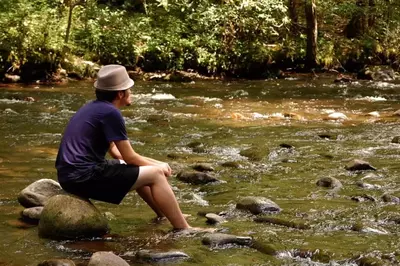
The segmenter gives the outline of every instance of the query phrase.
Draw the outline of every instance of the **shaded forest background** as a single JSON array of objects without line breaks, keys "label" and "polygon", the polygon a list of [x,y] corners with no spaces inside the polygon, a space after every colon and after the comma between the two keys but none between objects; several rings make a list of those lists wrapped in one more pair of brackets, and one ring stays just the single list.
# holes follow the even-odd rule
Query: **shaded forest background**
[{"label": "shaded forest background", "polygon": [[22,80],[48,79],[61,70],[87,72],[88,61],[100,64],[116,63],[125,65],[129,69],[147,72],[181,70],[197,72],[204,75],[222,77],[261,78],[276,76],[282,70],[302,71],[335,69],[341,72],[356,72],[368,65],[389,65],[399,71],[400,59],[400,1],[396,0],[239,0],[60,0],[15,0],[0,2],[0,79],[7,74],[21,75]]}]

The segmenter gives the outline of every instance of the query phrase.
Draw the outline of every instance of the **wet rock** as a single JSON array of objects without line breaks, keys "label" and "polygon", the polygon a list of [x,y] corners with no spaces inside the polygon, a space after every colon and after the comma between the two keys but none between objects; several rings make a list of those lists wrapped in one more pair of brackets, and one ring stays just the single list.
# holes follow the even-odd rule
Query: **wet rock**
[{"label": "wet rock", "polygon": [[371,170],[378,170],[369,163],[365,161],[357,159],[354,160],[348,163],[345,167],[346,170],[350,171],[354,171]]},{"label": "wet rock", "polygon": [[261,148],[257,147],[254,147],[250,148],[240,151],[239,155],[246,157],[251,161],[260,161],[267,155],[267,151],[266,151]]},{"label": "wet rock", "polygon": [[384,262],[377,258],[373,257],[362,257],[358,259],[357,258],[356,262],[358,266],[381,266],[388,265],[384,263]]},{"label": "wet rock", "polygon": [[400,198],[389,194],[383,194],[385,195],[381,195],[383,196],[381,197],[383,201],[389,203],[389,202],[393,203],[400,204]]},{"label": "wet rock", "polygon": [[136,253],[136,256],[139,260],[151,262],[168,261],[168,262],[191,258],[185,253],[180,251],[159,252],[157,252],[146,250],[141,250]]},{"label": "wet rock", "polygon": [[369,116],[376,117],[380,117],[380,116],[379,112],[375,111],[371,112],[370,112],[366,115]]},{"label": "wet rock", "polygon": [[270,255],[273,256],[277,254],[277,250],[274,246],[270,244],[266,244],[258,241],[253,241],[251,248],[255,249],[260,252],[264,254]]},{"label": "wet rock", "polygon": [[318,134],[318,138],[319,137],[323,139],[334,139],[335,137],[329,134]]},{"label": "wet rock", "polygon": [[400,136],[396,136],[392,139],[391,143],[393,143],[400,144]]},{"label": "wet rock", "polygon": [[273,213],[280,212],[281,208],[274,202],[273,201],[263,197],[258,197],[251,196],[243,198],[237,203],[236,208],[249,211],[253,214],[268,213]]},{"label": "wet rock", "polygon": [[27,208],[40,206],[44,206],[50,197],[61,194],[66,193],[62,189],[58,182],[51,179],[41,179],[31,184],[21,191],[18,197],[18,200],[21,205]]},{"label": "wet rock", "polygon": [[35,102],[35,99],[33,97],[27,96],[29,97],[26,97],[25,96],[24,101],[31,102]]},{"label": "wet rock", "polygon": [[203,206],[207,206],[209,205],[208,201],[204,200],[201,196],[201,195],[191,192],[185,194],[183,194],[182,198],[185,199],[186,202],[190,202],[195,204],[198,205]]},{"label": "wet rock", "polygon": [[49,199],[42,212],[39,224],[39,236],[41,237],[53,239],[71,239],[87,237],[95,237],[102,236],[109,231],[107,220],[93,204],[88,200],[71,195],[56,195]]},{"label": "wet rock", "polygon": [[201,172],[213,171],[215,170],[211,164],[203,163],[199,163],[201,164],[196,164],[192,166],[193,169]]},{"label": "wet rock", "polygon": [[199,172],[181,172],[177,175],[177,179],[183,182],[193,184],[206,184],[212,182],[218,182],[219,180],[213,176],[207,173]]},{"label": "wet rock", "polygon": [[400,109],[396,111],[393,113],[393,116],[400,116]]},{"label": "wet rock", "polygon": [[19,113],[15,111],[10,108],[6,108],[3,112],[3,113],[8,114],[17,114]]},{"label": "wet rock", "polygon": [[353,196],[352,195],[351,200],[358,202],[367,202],[365,201],[375,202],[378,200],[372,196],[365,194],[362,195],[357,196]]},{"label": "wet rock", "polygon": [[279,145],[281,148],[284,148],[291,149],[295,147],[289,144],[283,143]]},{"label": "wet rock", "polygon": [[365,183],[362,181],[357,181],[356,184],[358,187],[366,189],[380,189],[381,187],[380,185],[376,185],[367,183]]},{"label": "wet rock", "polygon": [[318,186],[325,187],[329,188],[338,189],[342,187],[342,183],[337,179],[332,177],[324,177],[320,179],[319,179],[316,184]]},{"label": "wet rock", "polygon": [[51,260],[46,260],[38,264],[38,266],[73,266],[77,265],[71,260],[67,259],[49,259]]},{"label": "wet rock", "polygon": [[216,247],[231,244],[233,244],[245,246],[249,246],[253,243],[253,239],[250,237],[239,236],[227,234],[217,233],[213,233],[211,234],[207,234],[203,237],[202,242],[204,245],[208,245],[212,247]]},{"label": "wet rock", "polygon": [[310,227],[309,225],[304,223],[305,222],[300,222],[288,221],[283,219],[272,217],[257,217],[253,220],[256,222],[261,223],[267,223],[284,226],[297,229],[310,229]]},{"label": "wet rock", "polygon": [[23,219],[23,220],[30,221],[39,221],[40,219],[41,214],[43,210],[43,207],[41,206],[39,207],[34,207],[28,208],[22,211],[21,215]]},{"label": "wet rock", "polygon": [[227,161],[229,162],[225,162],[220,165],[224,167],[236,168],[240,168],[241,166],[239,162],[235,161]]},{"label": "wet rock", "polygon": [[216,214],[212,213],[208,213],[204,216],[207,218],[207,223],[210,224],[217,224],[226,222],[225,218]]},{"label": "wet rock", "polygon": [[389,66],[379,65],[381,66],[368,66],[364,68],[358,72],[357,77],[359,79],[371,80],[378,81],[390,81],[395,79],[396,78],[396,74],[393,69]]},{"label": "wet rock", "polygon": [[102,252],[97,252],[93,254],[89,261],[88,266],[129,266],[129,264],[123,259],[111,252],[110,252],[100,251]]},{"label": "wet rock", "polygon": [[187,148],[188,147],[193,149],[194,148],[200,147],[204,147],[204,144],[202,142],[196,141],[192,141],[194,142],[189,142],[191,143],[187,144]]},{"label": "wet rock", "polygon": [[329,120],[346,120],[349,118],[346,115],[340,112],[334,112],[330,114],[329,114],[326,119]]}]

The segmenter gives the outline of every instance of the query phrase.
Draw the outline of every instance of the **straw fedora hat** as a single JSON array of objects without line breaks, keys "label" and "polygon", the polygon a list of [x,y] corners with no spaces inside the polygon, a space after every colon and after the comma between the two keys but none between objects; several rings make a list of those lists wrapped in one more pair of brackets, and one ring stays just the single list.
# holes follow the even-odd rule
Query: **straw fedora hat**
[{"label": "straw fedora hat", "polygon": [[127,72],[125,67],[120,65],[106,65],[101,68],[97,74],[97,79],[95,83],[94,82],[94,86],[97,90],[112,91],[120,91],[125,90],[130,88],[134,85],[134,81],[130,78]]}]

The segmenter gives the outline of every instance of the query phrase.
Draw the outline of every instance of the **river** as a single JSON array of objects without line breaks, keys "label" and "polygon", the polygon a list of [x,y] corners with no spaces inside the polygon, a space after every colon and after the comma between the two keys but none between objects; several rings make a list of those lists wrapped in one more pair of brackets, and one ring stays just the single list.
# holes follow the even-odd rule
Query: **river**
[{"label": "river", "polygon": [[[225,182],[215,185],[189,185],[172,178],[171,183],[184,213],[192,215],[187,220],[194,226],[206,226],[205,218],[196,214],[200,211],[230,210],[241,197],[250,195],[267,197],[277,203],[283,210],[277,217],[288,220],[307,222],[312,228],[303,231],[278,225],[254,223],[252,216],[243,215],[218,226],[224,232],[253,238],[273,245],[280,251],[278,256],[270,256],[253,249],[241,247],[213,249],[203,246],[199,238],[165,239],[171,225],[167,223],[152,224],[153,213],[135,193],[129,194],[119,206],[93,201],[102,212],[110,212],[116,218],[110,221],[111,233],[106,238],[77,241],[52,241],[38,238],[37,226],[27,225],[18,219],[23,208],[16,200],[19,192],[34,181],[44,178],[56,179],[54,163],[58,145],[65,125],[77,109],[95,95],[90,82],[75,82],[55,86],[33,85],[14,85],[0,87],[0,225],[0,265],[35,265],[44,260],[54,258],[68,258],[85,264],[94,251],[112,250],[132,264],[136,264],[134,254],[138,249],[167,250],[181,250],[192,257],[178,264],[187,265],[326,265],[322,262],[293,257],[297,250],[322,250],[330,254],[331,265],[353,265],[354,258],[361,256],[374,256],[388,264],[395,264],[399,254],[399,225],[390,219],[399,215],[399,204],[382,202],[381,196],[385,193],[400,196],[400,160],[399,144],[390,143],[393,137],[400,135],[398,118],[391,115],[400,108],[400,82],[356,82],[345,84],[334,83],[332,78],[313,79],[305,77],[294,79],[259,81],[202,81],[182,84],[178,83],[137,82],[133,90],[133,105],[123,109],[130,140],[135,150],[141,154],[171,163],[189,166],[196,163],[209,163],[215,167],[214,175]],[[372,178],[367,176],[368,172],[349,172],[343,168],[350,159],[364,159],[378,169]],[[329,189],[318,187],[315,182],[322,177],[334,177],[342,182],[343,188],[335,195]],[[266,152],[265,156],[255,161],[240,155],[240,151],[253,147]],[[352,199],[365,194],[375,198],[375,202],[358,202]],[[238,162],[239,168],[222,167],[223,162]],[[193,151],[189,144],[200,141],[202,150]],[[328,115],[338,111],[344,119],[330,119]],[[359,222],[367,229],[359,231],[352,230]],[[358,180],[372,185],[368,188],[357,186]],[[35,102],[23,101],[25,97],[33,97]],[[288,144],[294,148],[284,148],[279,144]]]}]

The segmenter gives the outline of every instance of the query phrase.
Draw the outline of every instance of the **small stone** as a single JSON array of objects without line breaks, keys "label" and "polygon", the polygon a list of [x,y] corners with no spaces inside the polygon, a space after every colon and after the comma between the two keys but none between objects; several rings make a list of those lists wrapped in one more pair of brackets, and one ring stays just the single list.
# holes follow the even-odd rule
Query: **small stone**
[{"label": "small stone", "polygon": [[391,143],[393,143],[400,144],[400,136],[396,136],[392,139]]},{"label": "small stone", "polygon": [[193,169],[201,172],[213,171],[215,170],[212,166],[211,164],[202,163],[200,164],[196,164],[192,166]]},{"label": "small stone", "polygon": [[89,261],[88,266],[129,266],[129,264],[124,260],[118,256],[111,252],[100,251],[102,252],[97,252],[93,254]]},{"label": "small stone", "polygon": [[400,198],[397,197],[389,194],[383,194],[385,195],[381,195],[383,196],[381,197],[384,202],[388,202],[389,204],[389,202],[399,204],[400,202]]},{"label": "small stone", "polygon": [[39,221],[40,219],[41,214],[43,210],[43,207],[41,206],[37,207],[33,207],[29,208],[23,210],[21,214],[23,218],[24,219],[26,220]]},{"label": "small stone", "polygon": [[216,214],[212,213],[208,213],[204,216],[207,218],[207,223],[212,224],[217,224],[221,223],[226,222],[225,218]]},{"label": "small stone", "polygon": [[183,182],[193,184],[204,184],[212,182],[218,182],[219,180],[213,176],[209,174],[201,172],[181,172],[177,175],[177,179]]},{"label": "small stone", "polygon": [[324,177],[320,179],[319,179],[316,184],[318,186],[332,188],[340,188],[342,187],[342,183],[337,179],[332,177]]},{"label": "small stone", "polygon": [[236,207],[238,209],[247,210],[256,215],[262,213],[273,213],[280,212],[281,208],[274,202],[273,201],[263,197],[259,197],[250,196],[242,198],[237,204]]},{"label": "small stone", "polygon": [[222,245],[233,244],[245,246],[249,246],[253,243],[253,239],[250,237],[239,236],[226,234],[219,233],[215,233],[211,234],[212,233],[208,234],[207,234],[203,237],[202,242],[204,245],[208,245],[213,247],[224,246]]}]

